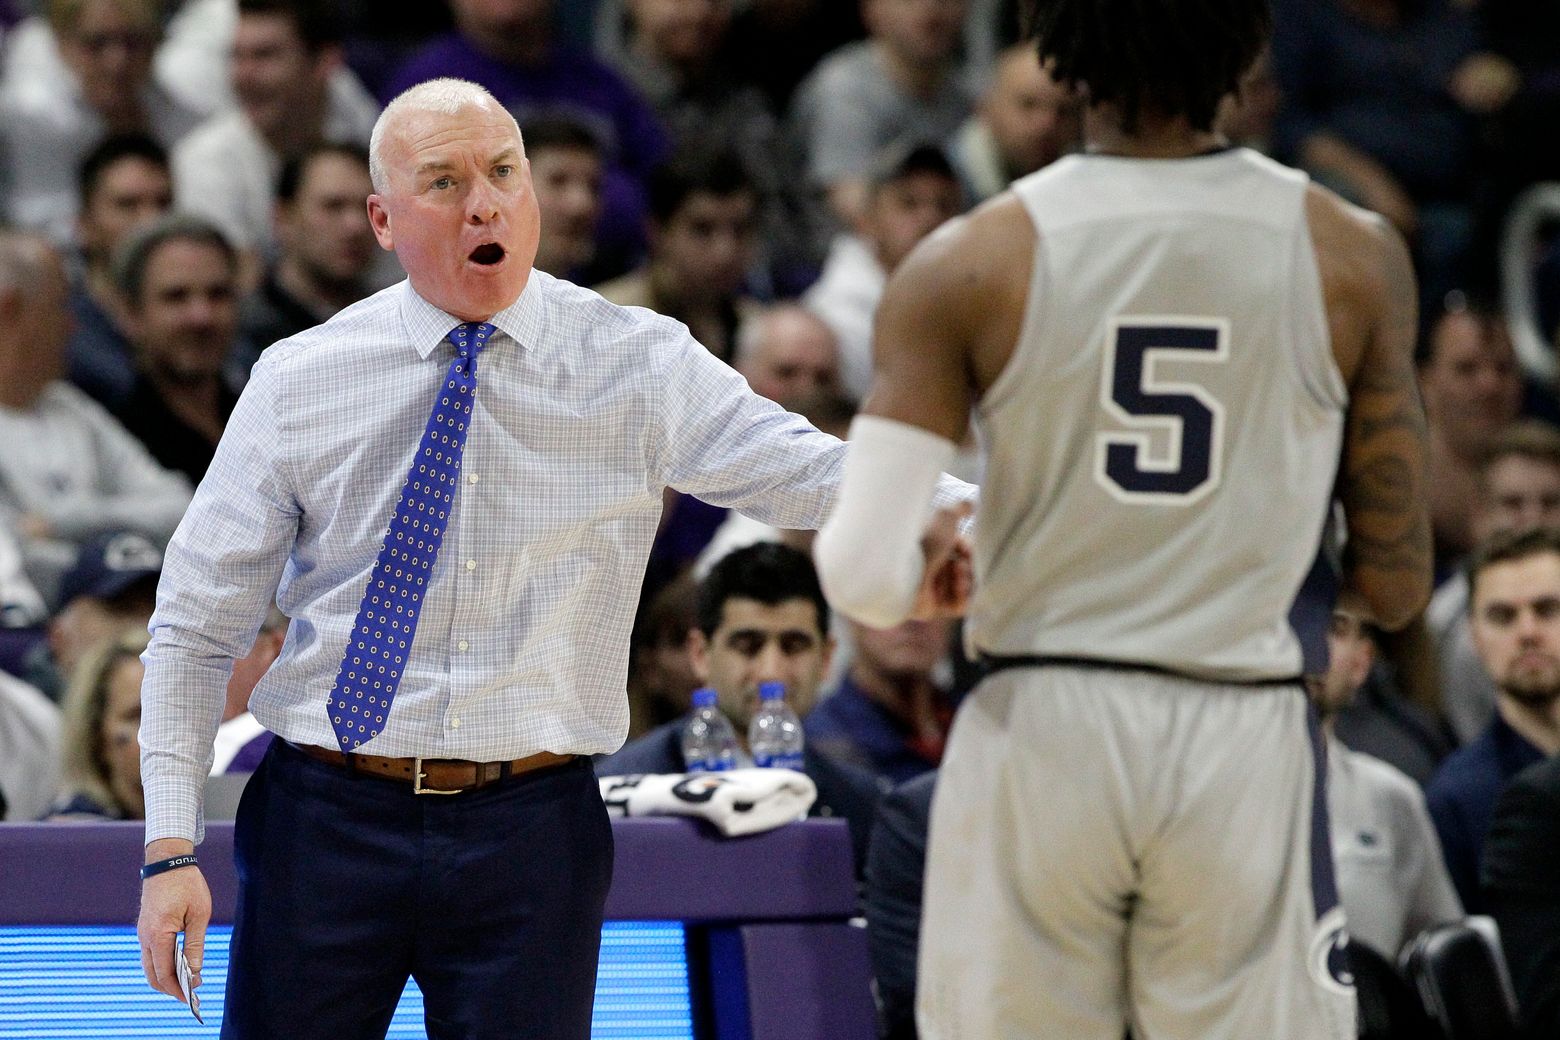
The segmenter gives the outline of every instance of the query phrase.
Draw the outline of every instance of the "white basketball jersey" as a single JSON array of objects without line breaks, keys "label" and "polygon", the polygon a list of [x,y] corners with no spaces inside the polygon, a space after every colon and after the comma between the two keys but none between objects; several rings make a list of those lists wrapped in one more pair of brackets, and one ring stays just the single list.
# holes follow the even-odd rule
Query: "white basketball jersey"
[{"label": "white basketball jersey", "polygon": [[1347,393],[1333,356],[1305,207],[1306,177],[1244,149],[1179,160],[1070,156],[1012,186],[1039,232],[1021,335],[1010,362],[976,409],[975,426],[987,459],[976,536],[976,589],[969,634],[975,648],[992,654],[1078,657],[1157,667],[1223,681],[1298,675],[1302,659],[1286,614],[1315,555],[1338,466]]}]

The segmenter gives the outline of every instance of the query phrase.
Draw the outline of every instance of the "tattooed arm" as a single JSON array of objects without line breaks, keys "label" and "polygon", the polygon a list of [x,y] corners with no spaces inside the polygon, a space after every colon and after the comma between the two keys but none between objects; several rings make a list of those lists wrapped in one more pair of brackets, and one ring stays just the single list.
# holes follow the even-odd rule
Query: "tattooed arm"
[{"label": "tattooed arm", "polygon": [[1344,583],[1365,598],[1379,626],[1394,631],[1412,622],[1429,599],[1432,577],[1432,544],[1426,481],[1428,447],[1425,418],[1413,358],[1417,329],[1416,291],[1410,258],[1398,234],[1377,220],[1353,225],[1371,241],[1355,256],[1370,259],[1354,269],[1361,279],[1359,300],[1364,308],[1359,355],[1349,377],[1350,391],[1339,492],[1346,513],[1348,536]]}]

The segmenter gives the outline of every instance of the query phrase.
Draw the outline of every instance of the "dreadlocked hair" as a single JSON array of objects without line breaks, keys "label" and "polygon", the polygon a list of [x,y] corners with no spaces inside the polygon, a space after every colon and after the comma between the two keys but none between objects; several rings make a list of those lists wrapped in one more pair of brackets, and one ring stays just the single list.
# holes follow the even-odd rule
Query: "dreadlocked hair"
[{"label": "dreadlocked hair", "polygon": [[1041,63],[1058,83],[1086,87],[1090,102],[1115,104],[1121,111],[1123,130],[1135,132],[1145,111],[1167,117],[1184,116],[1195,130],[1210,131],[1222,97],[1237,90],[1243,75],[1260,54],[1272,26],[1268,0],[1029,0],[1026,29],[1036,45]]}]

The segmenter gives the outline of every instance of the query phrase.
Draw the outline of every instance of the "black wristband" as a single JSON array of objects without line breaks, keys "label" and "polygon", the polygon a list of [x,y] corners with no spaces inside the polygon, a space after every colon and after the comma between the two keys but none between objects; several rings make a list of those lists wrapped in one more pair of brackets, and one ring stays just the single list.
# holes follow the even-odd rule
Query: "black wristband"
[{"label": "black wristband", "polygon": [[142,866],[140,870],[140,878],[144,880],[165,872],[184,867],[197,865],[197,858],[192,852]]}]

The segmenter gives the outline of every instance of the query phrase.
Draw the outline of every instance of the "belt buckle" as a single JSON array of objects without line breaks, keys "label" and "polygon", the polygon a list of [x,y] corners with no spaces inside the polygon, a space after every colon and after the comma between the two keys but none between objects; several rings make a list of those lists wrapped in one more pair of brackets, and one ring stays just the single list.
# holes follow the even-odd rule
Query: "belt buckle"
[{"label": "belt buckle", "polygon": [[445,790],[428,788],[423,786],[424,773],[422,767],[424,760],[421,756],[414,758],[414,795],[457,795],[464,792],[461,790]]}]

